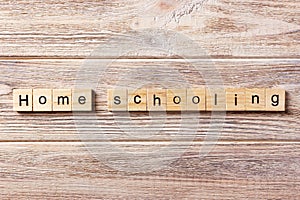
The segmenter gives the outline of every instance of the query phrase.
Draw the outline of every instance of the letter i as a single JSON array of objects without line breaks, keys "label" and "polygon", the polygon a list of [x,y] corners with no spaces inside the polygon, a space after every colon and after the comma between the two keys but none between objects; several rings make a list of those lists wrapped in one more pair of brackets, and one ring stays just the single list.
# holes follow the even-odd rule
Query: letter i
[{"label": "letter i", "polygon": [[217,94],[215,94],[215,105],[217,105]]},{"label": "letter i", "polygon": [[237,94],[235,94],[235,106],[237,106]]}]

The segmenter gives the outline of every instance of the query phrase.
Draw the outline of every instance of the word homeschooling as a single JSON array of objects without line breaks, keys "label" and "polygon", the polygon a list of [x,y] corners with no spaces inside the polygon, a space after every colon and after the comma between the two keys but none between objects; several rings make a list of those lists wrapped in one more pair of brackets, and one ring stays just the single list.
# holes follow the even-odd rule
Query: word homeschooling
[{"label": "word homeschooling", "polygon": [[285,111],[285,90],[281,89],[269,88],[228,88],[224,89],[218,88],[199,88],[177,89],[144,89],[143,88],[134,90],[130,89],[108,89],[108,110],[111,111]]},{"label": "word homeschooling", "polygon": [[[107,93],[108,111],[285,111],[285,90],[272,88],[228,88],[224,89],[218,88],[199,88],[177,89],[148,89],[143,88],[139,89],[109,89]],[[93,111],[93,97],[91,89],[13,89],[13,105],[14,111],[23,112],[76,111]]]}]

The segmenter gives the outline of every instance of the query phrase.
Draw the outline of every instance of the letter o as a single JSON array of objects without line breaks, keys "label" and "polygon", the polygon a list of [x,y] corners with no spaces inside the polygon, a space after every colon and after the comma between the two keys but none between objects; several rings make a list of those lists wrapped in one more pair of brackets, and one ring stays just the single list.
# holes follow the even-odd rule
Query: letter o
[{"label": "letter o", "polygon": [[[174,96],[173,100],[174,104],[180,104],[181,100],[182,99],[178,96]],[[178,101],[175,100],[178,99]]]},{"label": "letter o", "polygon": [[[192,98],[192,102],[195,104],[199,104],[200,102],[200,97],[199,96],[195,96]],[[196,102],[195,100],[196,97]]]},{"label": "letter o", "polygon": [[[39,99],[39,103],[42,104],[46,104],[47,100],[48,99],[44,96],[40,96]],[[42,100],[43,98],[43,102]]]}]

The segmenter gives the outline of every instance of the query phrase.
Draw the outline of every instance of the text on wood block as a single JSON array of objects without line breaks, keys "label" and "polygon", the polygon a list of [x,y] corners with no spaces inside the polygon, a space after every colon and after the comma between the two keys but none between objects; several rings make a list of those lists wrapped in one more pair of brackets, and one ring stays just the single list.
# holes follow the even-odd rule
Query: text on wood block
[{"label": "text on wood block", "polygon": [[37,112],[66,111],[92,111],[93,98],[92,97],[92,90],[90,89],[31,89],[13,89],[13,107],[14,111],[23,112],[31,112],[29,111]]},{"label": "text on wood block", "polygon": [[108,103],[109,111],[189,111],[285,111],[285,89],[269,88],[203,88],[174,89],[149,89],[141,88],[136,90],[132,89],[128,90],[124,89],[120,90],[116,89],[112,89],[108,90]]}]

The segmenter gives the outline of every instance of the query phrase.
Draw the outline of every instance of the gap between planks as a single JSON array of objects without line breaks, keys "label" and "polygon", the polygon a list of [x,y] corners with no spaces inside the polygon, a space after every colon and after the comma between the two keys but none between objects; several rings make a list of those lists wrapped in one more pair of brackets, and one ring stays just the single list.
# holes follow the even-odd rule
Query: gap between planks
[{"label": "gap between planks", "polygon": [[124,144],[128,145],[129,144],[140,144],[140,145],[144,144],[148,145],[152,143],[155,144],[160,144],[160,145],[172,143],[172,144],[185,145],[185,144],[190,145],[194,145],[201,144],[205,143],[206,145],[210,144],[217,145],[231,145],[236,144],[240,145],[244,145],[271,144],[269,145],[276,144],[300,144],[300,140],[222,140],[214,142],[204,141],[199,140],[189,141],[179,141],[181,142],[175,141],[153,140],[115,140],[111,141],[91,140],[83,140],[85,141],[79,140],[0,140],[0,145],[13,144],[27,144],[31,143],[36,144],[56,144],[83,145],[86,143],[94,143],[103,144],[109,142],[109,143]]},{"label": "gap between planks", "polygon": [[124,56],[120,57],[91,57],[87,56],[83,57],[77,56],[27,56],[0,56],[0,61],[3,60],[80,60],[93,59],[106,60],[110,59],[114,60],[116,59],[119,61],[141,61],[152,60],[161,61],[159,60],[168,61],[172,61],[177,60],[175,61],[190,60],[201,60],[222,61],[231,61],[235,60],[240,61],[254,60],[258,60],[265,61],[263,60],[284,61],[300,61],[300,56],[280,57],[275,57],[269,56],[271,57],[262,56],[264,57],[255,56],[251,56],[247,57],[243,56],[222,56],[218,55],[220,56],[198,57],[192,57],[184,58],[184,59],[180,57],[147,57],[143,56],[137,57],[128,57]]}]

